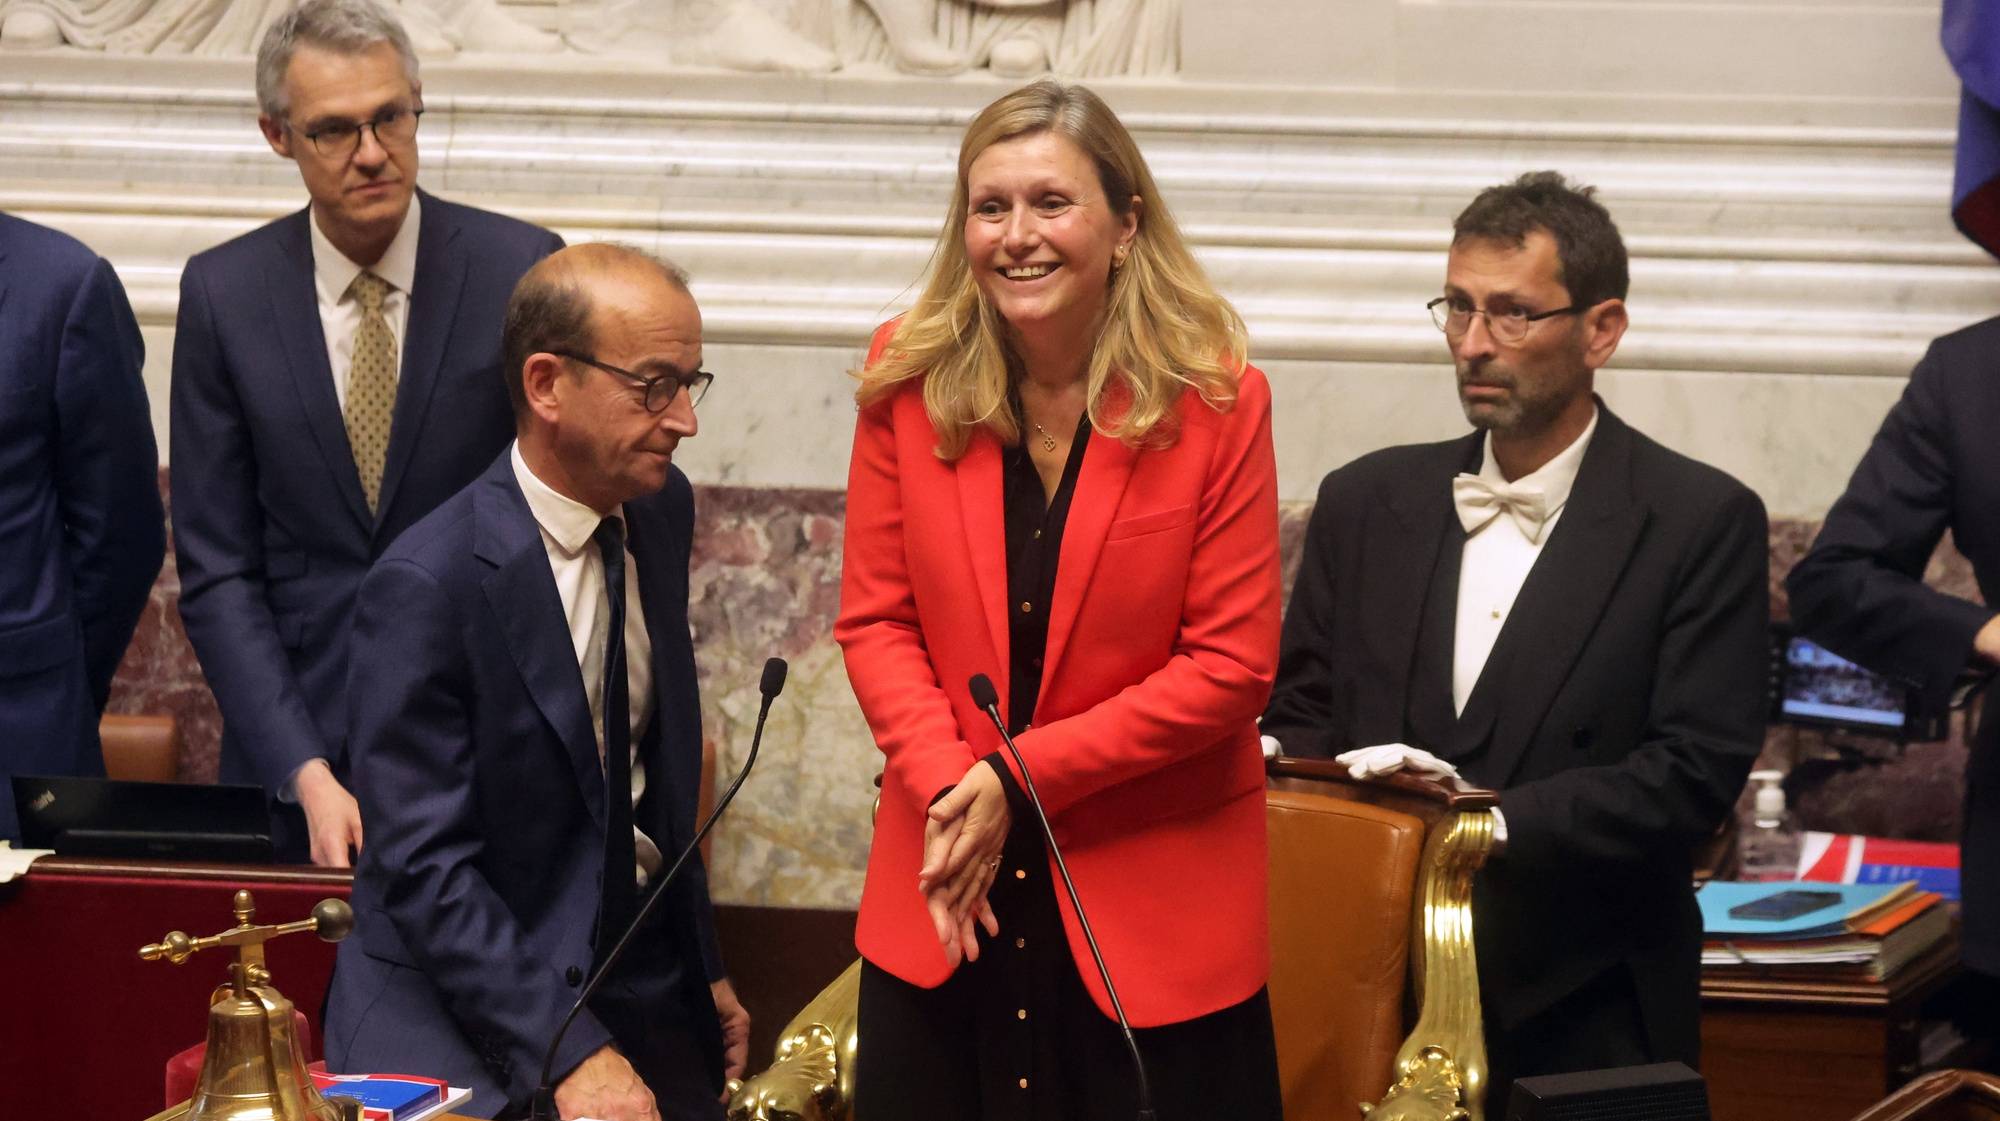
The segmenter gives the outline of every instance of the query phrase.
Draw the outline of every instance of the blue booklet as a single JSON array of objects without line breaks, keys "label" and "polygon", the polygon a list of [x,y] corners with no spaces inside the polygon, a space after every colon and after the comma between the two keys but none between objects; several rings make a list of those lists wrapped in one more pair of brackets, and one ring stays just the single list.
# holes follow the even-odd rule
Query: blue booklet
[{"label": "blue booklet", "polygon": [[361,1102],[365,1121],[394,1121],[420,1114],[445,1101],[450,1088],[440,1080],[406,1075],[335,1075],[314,1071],[313,1078],[323,1096],[345,1096]]},{"label": "blue booklet", "polygon": [[1881,902],[1892,893],[1912,891],[1913,887],[1895,883],[1844,884],[1806,881],[1756,882],[1710,881],[1698,891],[1697,898],[1702,914],[1704,935],[1709,938],[1762,938],[1801,939],[1834,936],[1849,933],[1848,918]]}]

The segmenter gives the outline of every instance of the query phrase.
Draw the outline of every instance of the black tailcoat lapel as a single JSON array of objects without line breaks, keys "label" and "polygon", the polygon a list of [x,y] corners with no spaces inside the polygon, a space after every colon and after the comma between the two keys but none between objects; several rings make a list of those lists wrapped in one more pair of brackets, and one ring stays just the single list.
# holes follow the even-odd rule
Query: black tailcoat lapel
[{"label": "black tailcoat lapel", "polygon": [[[1368,531],[1376,536],[1359,552],[1358,604],[1363,622],[1361,638],[1368,645],[1362,673],[1375,678],[1383,687],[1362,690],[1356,698],[1356,728],[1365,743],[1391,742],[1403,734],[1413,692],[1420,688],[1413,679],[1420,627],[1431,575],[1441,562],[1440,552],[1449,541],[1462,541],[1453,518],[1449,481],[1469,455],[1477,464],[1479,433],[1435,447],[1436,455],[1421,470],[1413,471],[1387,499],[1387,517],[1370,517]],[[1449,650],[1446,646],[1445,705],[1449,714]]]},{"label": "black tailcoat lapel", "polygon": [[1631,476],[1632,431],[1599,403],[1598,426],[1584,455],[1571,495],[1540,556],[1524,582],[1487,664],[1498,673],[1483,673],[1466,710],[1491,702],[1495,714],[1491,754],[1478,770],[1482,784],[1503,789],[1519,766],[1540,723],[1596,625],[1627,566],[1649,514],[1634,498]]}]

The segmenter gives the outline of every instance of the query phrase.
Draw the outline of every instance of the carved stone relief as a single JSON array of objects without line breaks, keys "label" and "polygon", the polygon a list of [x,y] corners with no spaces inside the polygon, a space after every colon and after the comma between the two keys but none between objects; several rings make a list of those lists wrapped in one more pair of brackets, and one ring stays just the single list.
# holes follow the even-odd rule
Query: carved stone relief
[{"label": "carved stone relief", "polygon": [[[116,54],[178,54],[238,56],[253,55],[265,29],[294,0],[0,0],[0,48],[43,49],[67,46]],[[561,37],[523,23],[494,0],[392,0],[421,56],[446,58],[459,53],[547,53],[564,49]]]},{"label": "carved stone relief", "polygon": [[1080,78],[1174,74],[1180,66],[1180,0],[800,0],[801,23],[815,24],[828,36],[844,66],[888,63],[904,73],[945,76],[969,69],[987,69],[1004,77],[1023,77],[1045,72]]},{"label": "carved stone relief", "polygon": [[[711,66],[736,70],[822,73],[840,69],[889,69],[914,75],[941,76],[982,69],[1013,79],[1046,72],[1081,78],[1173,74],[1180,68],[1180,0],[794,0],[789,6],[758,0],[568,0],[557,5],[562,34],[535,27],[512,14],[500,0],[394,0],[421,55],[549,53],[568,50],[642,60],[648,66]],[[252,54],[265,28],[292,0],[0,0],[0,48],[23,49],[80,48],[118,54],[184,54],[236,56]]]}]

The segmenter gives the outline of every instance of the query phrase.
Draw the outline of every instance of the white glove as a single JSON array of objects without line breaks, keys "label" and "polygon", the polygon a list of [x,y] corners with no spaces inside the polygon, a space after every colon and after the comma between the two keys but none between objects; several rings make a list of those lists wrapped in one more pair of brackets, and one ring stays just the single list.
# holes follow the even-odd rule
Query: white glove
[{"label": "white glove", "polygon": [[1361,748],[1345,752],[1335,757],[1336,762],[1347,767],[1351,776],[1359,781],[1405,769],[1440,777],[1456,777],[1458,773],[1454,766],[1424,750],[1400,743],[1392,743]]},{"label": "white glove", "polygon": [[1260,735],[1263,757],[1268,760],[1282,755],[1282,746],[1279,740],[1269,735]]}]

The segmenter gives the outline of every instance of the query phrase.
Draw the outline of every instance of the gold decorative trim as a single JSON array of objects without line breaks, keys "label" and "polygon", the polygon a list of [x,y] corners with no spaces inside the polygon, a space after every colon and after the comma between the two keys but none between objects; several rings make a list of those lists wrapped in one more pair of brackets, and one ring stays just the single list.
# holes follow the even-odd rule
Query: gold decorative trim
[{"label": "gold decorative trim", "polygon": [[858,1033],[856,1028],[861,961],[855,962],[802,1009],[782,1031],[773,1065],[742,1083],[731,1082],[726,1121],[851,1121]]},{"label": "gold decorative trim", "polygon": [[1493,815],[1489,810],[1458,812],[1429,832],[1419,879],[1419,904],[1413,914],[1411,978],[1420,1009],[1417,1024],[1398,1051],[1394,1066],[1396,1079],[1378,1105],[1361,1105],[1370,1121],[1483,1121],[1488,1072],[1473,927],[1472,890],[1474,878],[1493,846]]}]

